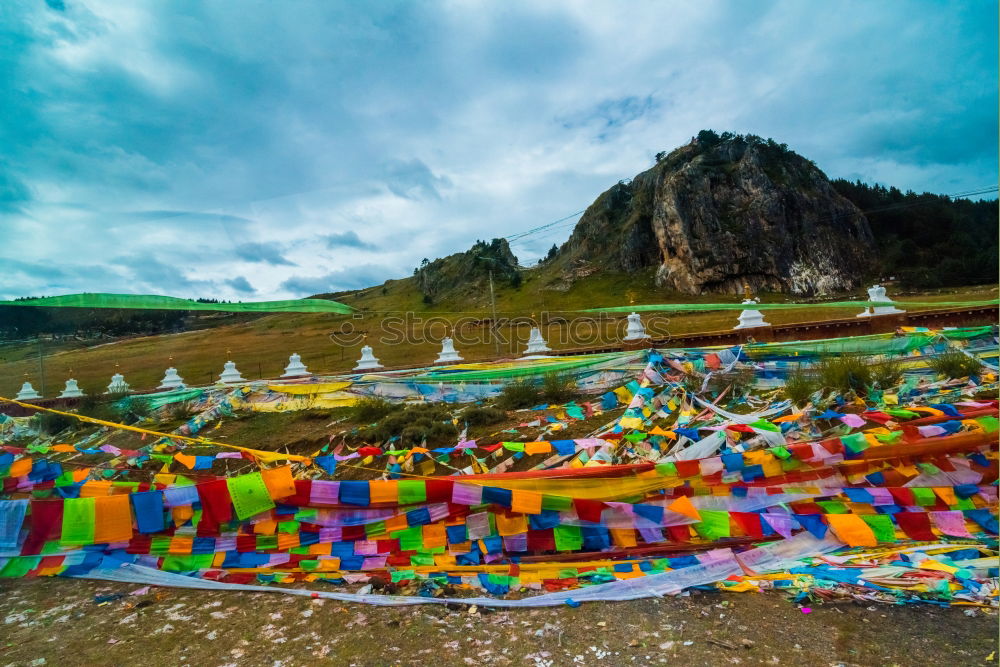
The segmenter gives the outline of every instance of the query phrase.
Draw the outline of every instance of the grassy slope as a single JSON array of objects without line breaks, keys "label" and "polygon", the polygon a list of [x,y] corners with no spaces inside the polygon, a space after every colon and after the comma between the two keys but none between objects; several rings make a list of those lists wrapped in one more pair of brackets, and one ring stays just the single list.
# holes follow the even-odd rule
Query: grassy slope
[{"label": "grassy slope", "polygon": [[[388,366],[427,364],[435,359],[445,327],[460,317],[489,317],[489,289],[459,303],[424,304],[411,280],[401,280],[365,290],[338,295],[339,299],[360,310],[360,318],[315,314],[279,314],[181,334],[145,337],[82,348],[80,343],[44,342],[45,396],[56,396],[71,373],[87,394],[104,390],[117,363],[134,389],[151,389],[157,385],[170,358],[188,383],[204,384],[216,378],[228,357],[234,359],[246,378],[279,377],[290,353],[298,352],[312,372],[330,373],[350,370],[360,355],[361,341],[345,347],[331,341],[328,334],[348,322],[360,331],[367,331],[377,356]],[[567,292],[538,289],[546,276],[529,270],[520,289],[497,286],[497,307],[500,317],[527,317],[573,309],[641,303],[730,301],[734,298],[717,295],[685,296],[662,291],[653,286],[652,273],[594,275],[578,282]],[[31,343],[0,346],[0,396],[14,396],[27,372],[36,389],[40,390],[38,345]],[[559,349],[617,340],[624,330],[623,315],[615,322],[605,322],[602,326],[576,329],[587,337],[571,344],[567,325],[554,321],[542,327],[551,347]],[[394,345],[378,342],[380,327],[388,316],[402,316],[407,311],[420,319],[441,318],[424,340]],[[728,329],[735,323],[736,311],[671,316],[656,332],[678,333]],[[853,316],[858,310],[811,309],[798,311],[776,311],[766,316],[773,324]],[[955,301],[997,297],[997,286],[932,291],[918,295],[921,300]],[[481,342],[456,345],[466,360],[483,360],[497,356],[484,331],[470,330]],[[516,356],[524,349],[528,325],[502,330],[508,342],[500,348],[501,356]],[[785,300],[785,295],[763,295],[765,301]]]}]

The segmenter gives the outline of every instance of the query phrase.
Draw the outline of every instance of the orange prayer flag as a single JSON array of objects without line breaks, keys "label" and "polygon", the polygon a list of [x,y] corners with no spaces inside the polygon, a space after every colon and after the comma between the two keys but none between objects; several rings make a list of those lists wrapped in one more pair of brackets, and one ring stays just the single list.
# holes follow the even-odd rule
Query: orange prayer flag
[{"label": "orange prayer flag", "polygon": [[176,453],[173,458],[180,463],[189,469],[194,469],[196,462],[196,457],[192,455],[188,455],[183,453]]},{"label": "orange prayer flag", "polygon": [[9,473],[8,473],[10,477],[19,477],[28,475],[30,473],[32,466],[32,459],[29,457],[25,457],[17,460],[11,463]]},{"label": "orange prayer flag", "polygon": [[648,432],[651,435],[655,435],[664,436],[672,439],[676,439],[676,435],[673,431],[669,431],[665,430],[658,426],[656,426]]},{"label": "orange prayer flag", "polygon": [[551,453],[553,449],[549,441],[539,441],[537,442],[531,442],[525,443],[524,450],[525,454],[530,455]]},{"label": "orange prayer flag", "polygon": [[128,495],[109,495],[95,498],[95,543],[104,543],[127,542],[133,537],[132,525],[131,506]]},{"label": "orange prayer flag", "polygon": [[261,535],[275,535],[278,523],[275,519],[266,519],[260,520],[252,524],[254,533]]},{"label": "orange prayer flag", "polygon": [[630,528],[611,528],[610,531],[614,544],[619,547],[624,548],[634,547],[637,545],[635,533],[635,530]]},{"label": "orange prayer flag", "polygon": [[825,516],[832,530],[840,540],[852,547],[861,546],[876,546],[878,542],[871,528],[860,516],[853,514],[826,514]]},{"label": "orange prayer flag", "polygon": [[273,499],[278,499],[287,497],[295,494],[295,487],[290,464],[276,468],[261,470],[261,474],[269,493]]},{"label": "orange prayer flag", "polygon": [[701,521],[701,515],[687,496],[680,496],[667,506],[666,510],[674,512],[693,519],[697,521]]},{"label": "orange prayer flag", "polygon": [[446,529],[444,525],[440,523],[427,524],[422,527],[422,539],[424,548],[428,549],[447,546],[447,542]]},{"label": "orange prayer flag", "polygon": [[381,503],[392,503],[394,504],[398,502],[398,493],[397,482],[392,480],[371,480],[369,484],[370,504]]},{"label": "orange prayer flag", "polygon": [[528,514],[539,514],[542,509],[542,494],[530,491],[516,490],[512,490],[511,507],[512,511]]}]

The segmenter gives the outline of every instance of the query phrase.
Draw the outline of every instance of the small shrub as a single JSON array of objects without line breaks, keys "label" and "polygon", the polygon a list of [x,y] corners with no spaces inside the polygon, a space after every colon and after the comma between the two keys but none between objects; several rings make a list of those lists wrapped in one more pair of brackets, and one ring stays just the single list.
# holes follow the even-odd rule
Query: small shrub
[{"label": "small shrub", "polygon": [[113,404],[121,397],[109,396],[95,396],[87,395],[80,399],[77,410],[78,413],[85,416],[105,421],[119,421],[122,415],[121,411]]},{"label": "small shrub", "polygon": [[904,371],[904,365],[902,359],[885,356],[871,366],[871,376],[873,382],[877,382],[882,389],[892,387],[898,384],[902,379]]},{"label": "small shrub", "polygon": [[784,392],[785,396],[797,407],[801,407],[808,403],[813,395],[819,387],[817,381],[805,368],[797,367],[785,378]]},{"label": "small shrub", "polygon": [[509,383],[505,386],[497,398],[496,405],[500,408],[506,410],[520,409],[535,406],[542,402],[541,392],[537,386],[529,379],[520,379]]},{"label": "small shrub", "polygon": [[541,390],[541,396],[547,403],[562,403],[567,401],[574,397],[577,392],[575,380],[557,373],[548,373],[544,375]]},{"label": "small shrub", "polygon": [[949,349],[927,361],[929,366],[937,375],[949,378],[960,378],[978,374],[981,370],[983,365],[979,359],[971,357],[956,349]]},{"label": "small shrub", "polygon": [[822,388],[832,389],[843,394],[853,391],[857,396],[865,395],[872,384],[872,375],[871,368],[864,356],[856,354],[843,354],[838,356],[822,358],[817,366],[817,374]]},{"label": "small shrub", "polygon": [[461,418],[470,426],[480,426],[496,424],[503,421],[507,414],[502,410],[491,407],[476,406],[468,408],[462,413]]},{"label": "small shrub", "polygon": [[376,397],[365,397],[358,400],[353,407],[353,417],[355,421],[366,423],[374,422],[384,417],[397,410],[398,406],[393,404],[384,398]]},{"label": "small shrub", "polygon": [[49,435],[55,435],[68,428],[74,427],[79,422],[71,417],[59,414],[46,412],[42,412],[37,416],[39,423],[39,429],[42,434]]},{"label": "small shrub", "polygon": [[443,407],[432,404],[415,404],[402,409],[395,409],[372,425],[360,431],[361,436],[367,440],[386,441],[398,436],[398,444],[405,446],[418,445],[425,441],[429,445],[439,445],[453,442],[459,431],[451,421],[450,413]]}]

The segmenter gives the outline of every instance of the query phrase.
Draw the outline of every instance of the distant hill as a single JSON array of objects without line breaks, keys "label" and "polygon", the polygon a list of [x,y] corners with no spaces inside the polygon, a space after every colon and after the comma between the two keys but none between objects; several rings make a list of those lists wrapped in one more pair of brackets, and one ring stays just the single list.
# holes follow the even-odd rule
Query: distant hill
[{"label": "distant hill", "polygon": [[837,179],[832,182],[833,188],[864,211],[875,239],[879,271],[882,276],[896,276],[904,286],[916,288],[934,288],[997,282],[998,268],[998,200],[973,201],[926,193],[903,192],[896,188]]}]

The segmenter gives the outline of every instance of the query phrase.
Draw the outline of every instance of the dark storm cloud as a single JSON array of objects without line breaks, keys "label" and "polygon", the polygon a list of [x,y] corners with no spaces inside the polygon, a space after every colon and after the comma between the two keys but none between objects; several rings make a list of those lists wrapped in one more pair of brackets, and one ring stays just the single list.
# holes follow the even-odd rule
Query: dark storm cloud
[{"label": "dark storm cloud", "polygon": [[254,294],[256,291],[246,278],[242,276],[238,276],[234,278],[226,280],[224,283],[236,291],[245,294]]},{"label": "dark storm cloud", "polygon": [[285,265],[288,266],[294,266],[295,264],[284,257],[280,249],[272,245],[261,243],[243,243],[235,247],[233,251],[235,256],[248,262],[265,263],[277,266]]},{"label": "dark storm cloud", "polygon": [[330,234],[320,237],[328,247],[332,249],[341,247],[363,249],[375,249],[374,244],[366,242],[359,238],[356,232],[351,231]]}]

